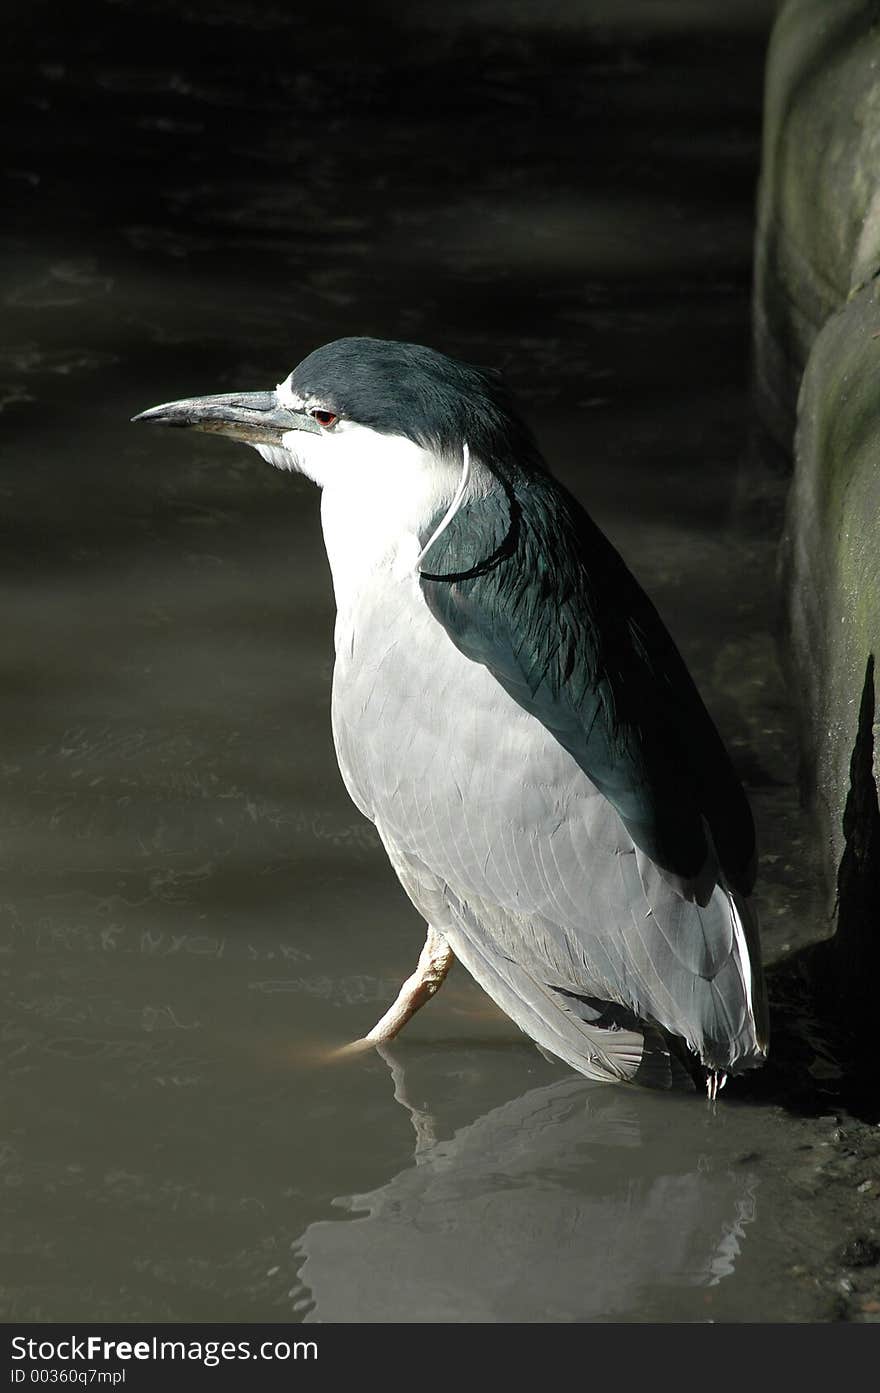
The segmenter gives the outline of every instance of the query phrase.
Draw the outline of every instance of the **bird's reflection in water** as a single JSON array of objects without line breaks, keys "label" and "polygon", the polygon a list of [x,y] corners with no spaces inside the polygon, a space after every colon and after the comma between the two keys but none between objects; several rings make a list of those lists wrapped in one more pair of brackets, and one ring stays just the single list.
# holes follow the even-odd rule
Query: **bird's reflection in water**
[{"label": "bird's reflection in water", "polygon": [[305,1319],[332,1322],[706,1319],[712,1315],[710,1289],[731,1276],[756,1208],[757,1177],[745,1166],[732,1164],[706,1106],[641,1090],[595,1085],[578,1076],[567,1077],[506,1102],[441,1141],[442,1124],[408,1086],[404,1051],[384,1048],[397,1101],[409,1112],[415,1134],[415,1164],[370,1193],[340,1197],[335,1201],[352,1219],[311,1223],[294,1248],[304,1261],[299,1276],[315,1304]]}]

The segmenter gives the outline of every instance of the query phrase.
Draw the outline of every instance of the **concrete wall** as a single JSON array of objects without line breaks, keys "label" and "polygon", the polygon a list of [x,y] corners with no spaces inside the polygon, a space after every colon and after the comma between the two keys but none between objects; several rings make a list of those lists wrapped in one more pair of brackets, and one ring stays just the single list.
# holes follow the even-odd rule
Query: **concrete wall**
[{"label": "concrete wall", "polygon": [[755,364],[758,413],[781,458],[794,456],[783,546],[792,671],[802,711],[805,787],[818,810],[830,883],[838,885],[842,920],[880,914],[874,657],[880,658],[880,278],[880,2],[864,0],[788,0],[778,15],[769,52],[755,275]]}]

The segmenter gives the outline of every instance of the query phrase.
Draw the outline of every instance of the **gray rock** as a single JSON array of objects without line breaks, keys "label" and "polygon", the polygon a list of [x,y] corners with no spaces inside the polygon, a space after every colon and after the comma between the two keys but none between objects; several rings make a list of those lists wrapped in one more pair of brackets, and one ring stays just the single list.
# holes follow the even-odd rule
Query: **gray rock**
[{"label": "gray rock", "polygon": [[785,454],[790,454],[798,387],[811,347],[825,320],[880,266],[880,27],[877,0],[788,0],[776,21],[768,54],[755,264],[755,371],[758,405],[763,425]]},{"label": "gray rock", "polygon": [[[832,866],[839,867],[845,848],[844,813],[869,658],[880,653],[880,307],[880,281],[873,281],[830,319],[816,341],[804,377],[799,406],[795,468],[790,495],[784,548],[790,595],[791,644],[801,686],[801,702],[809,727],[806,744],[812,755],[806,781],[815,791]],[[872,753],[868,762],[876,779],[876,761]]]},{"label": "gray rock", "polygon": [[803,785],[819,813],[824,867],[840,901],[833,965],[846,998],[867,997],[866,980],[880,964],[880,947],[864,929],[880,919],[880,818],[877,790],[874,660],[880,649],[880,306],[880,10],[878,0],[789,0],[776,21],[768,59],[755,276],[755,367],[757,406],[764,428],[795,466],[786,511],[783,570],[790,624],[790,657],[802,713]]}]

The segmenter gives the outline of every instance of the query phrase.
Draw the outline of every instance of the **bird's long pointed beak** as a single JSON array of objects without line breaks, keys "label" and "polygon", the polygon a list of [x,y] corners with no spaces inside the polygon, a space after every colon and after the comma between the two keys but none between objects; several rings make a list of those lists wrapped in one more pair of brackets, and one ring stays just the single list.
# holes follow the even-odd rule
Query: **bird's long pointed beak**
[{"label": "bird's long pointed beak", "polygon": [[246,393],[230,393],[179,400],[151,408],[133,417],[132,421],[144,421],[220,434],[252,444],[280,445],[285,434],[296,429],[320,434],[320,426],[311,416],[293,410],[280,404],[275,391]]}]

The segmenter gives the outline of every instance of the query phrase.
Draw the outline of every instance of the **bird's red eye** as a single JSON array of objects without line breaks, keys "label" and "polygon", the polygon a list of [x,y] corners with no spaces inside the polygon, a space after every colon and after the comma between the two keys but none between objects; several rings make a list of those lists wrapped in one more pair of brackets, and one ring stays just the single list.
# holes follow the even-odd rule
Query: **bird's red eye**
[{"label": "bird's red eye", "polygon": [[310,413],[319,424],[326,429],[330,428],[338,421],[338,415],[328,410],[318,409],[314,409]]}]

